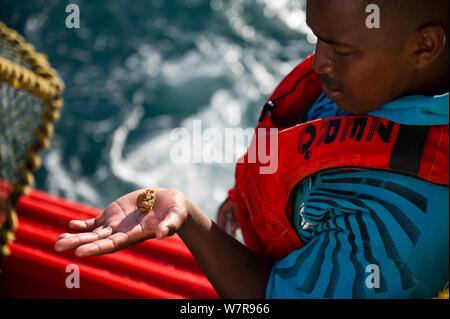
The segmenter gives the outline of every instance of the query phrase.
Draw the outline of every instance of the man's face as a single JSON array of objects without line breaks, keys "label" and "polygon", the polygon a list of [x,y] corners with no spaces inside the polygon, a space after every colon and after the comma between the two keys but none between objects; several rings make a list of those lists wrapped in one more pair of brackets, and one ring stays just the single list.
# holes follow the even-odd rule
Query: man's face
[{"label": "man's face", "polygon": [[318,38],[313,66],[314,70],[321,75],[325,95],[333,101],[343,110],[355,114],[364,114],[375,110],[394,99],[407,94],[410,74],[410,69],[404,47],[406,40],[394,35],[385,25],[389,17],[383,17],[383,8],[380,8],[381,13],[381,29],[370,29],[366,27],[366,18],[371,13],[366,13],[361,0],[308,0],[307,5],[307,23]]}]

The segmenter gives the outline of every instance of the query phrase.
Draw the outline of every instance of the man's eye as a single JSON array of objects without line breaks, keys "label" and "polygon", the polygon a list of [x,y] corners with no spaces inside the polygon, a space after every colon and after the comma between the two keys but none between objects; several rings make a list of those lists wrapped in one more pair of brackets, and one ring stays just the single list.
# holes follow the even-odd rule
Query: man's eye
[{"label": "man's eye", "polygon": [[345,52],[334,49],[333,50],[334,52],[339,55],[343,56],[347,56],[351,54],[353,52]]}]

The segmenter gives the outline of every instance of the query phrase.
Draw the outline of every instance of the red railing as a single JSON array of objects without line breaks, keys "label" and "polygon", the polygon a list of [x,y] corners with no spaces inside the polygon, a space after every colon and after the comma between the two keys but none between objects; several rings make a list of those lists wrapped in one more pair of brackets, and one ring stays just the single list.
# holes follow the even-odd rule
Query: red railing
[{"label": "red railing", "polygon": [[[76,257],[72,251],[61,253],[55,252],[53,248],[59,234],[72,231],[67,227],[69,219],[89,219],[101,213],[98,209],[67,200],[33,189],[29,195],[21,197],[18,208],[19,224],[16,234],[16,240],[10,244],[11,255],[0,259],[0,296],[15,298],[168,298],[172,299],[189,298],[218,298],[217,293],[202,273],[186,246],[176,235],[162,240],[151,240],[108,255],[80,258]],[[66,288],[66,279],[71,273],[66,271],[66,267],[72,263],[79,267],[80,288]]]}]

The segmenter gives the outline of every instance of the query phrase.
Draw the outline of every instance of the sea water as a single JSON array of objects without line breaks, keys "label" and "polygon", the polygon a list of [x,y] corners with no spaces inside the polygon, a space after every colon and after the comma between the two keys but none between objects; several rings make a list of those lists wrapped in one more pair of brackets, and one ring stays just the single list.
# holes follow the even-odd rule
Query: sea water
[{"label": "sea water", "polygon": [[[183,192],[214,220],[219,205],[226,198],[228,189],[233,186],[235,164],[229,161],[210,163],[199,161],[174,162],[170,160],[170,152],[176,142],[170,138],[172,132],[180,127],[190,131],[194,121],[201,121],[202,127],[223,131],[234,128],[248,129],[256,126],[259,110],[281,79],[314,49],[313,38],[305,22],[305,1],[297,0],[86,0],[74,1],[40,0],[0,0],[0,20],[20,33],[41,52],[45,53],[67,85],[63,95],[65,105],[56,126],[51,148],[42,153],[43,165],[35,174],[36,182],[35,187],[53,194],[104,209],[113,200],[135,189],[146,187],[176,188]],[[68,4],[77,4],[80,14],[80,28],[67,28],[65,22],[68,15],[66,8]]]}]

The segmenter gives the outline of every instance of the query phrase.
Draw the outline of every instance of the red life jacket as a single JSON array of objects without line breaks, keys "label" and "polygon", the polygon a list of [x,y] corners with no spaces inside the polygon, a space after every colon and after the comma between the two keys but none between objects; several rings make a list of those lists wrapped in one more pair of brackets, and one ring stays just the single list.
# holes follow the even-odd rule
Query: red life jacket
[{"label": "red life jacket", "polygon": [[[430,182],[448,186],[449,182],[449,125],[419,126],[402,125],[382,118],[371,116],[349,116],[323,119],[297,124],[302,112],[322,94],[320,76],[312,70],[312,55],[293,70],[279,85],[262,111],[261,119],[247,153],[238,161],[235,174],[235,188],[229,192],[235,204],[237,217],[246,245],[259,254],[273,261],[284,258],[291,252],[304,246],[291,223],[292,211],[293,190],[297,184],[306,178],[324,170],[342,167],[361,169],[387,170],[416,177]],[[270,149],[271,143],[275,143],[275,153],[266,158],[256,155]],[[271,111],[271,116],[266,116],[267,111]]]}]

